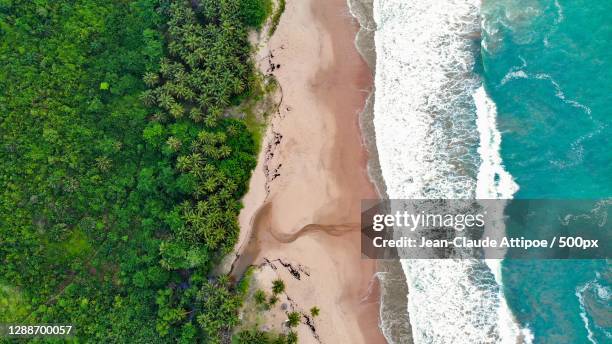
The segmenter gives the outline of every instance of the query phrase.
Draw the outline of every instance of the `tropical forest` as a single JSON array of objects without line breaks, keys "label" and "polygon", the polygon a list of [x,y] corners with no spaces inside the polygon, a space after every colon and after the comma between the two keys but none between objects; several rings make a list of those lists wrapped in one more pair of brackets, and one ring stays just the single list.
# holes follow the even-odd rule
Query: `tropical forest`
[{"label": "tropical forest", "polygon": [[72,324],[73,332],[68,338],[28,338],[34,342],[128,343],[289,343],[297,339],[253,330],[238,332],[233,329],[239,324],[238,309],[242,306],[247,282],[212,273],[223,257],[232,250],[239,233],[237,218],[259,148],[256,130],[242,117],[227,112],[261,92],[261,79],[254,65],[249,34],[257,31],[272,13],[270,0],[0,0],[0,324]]}]

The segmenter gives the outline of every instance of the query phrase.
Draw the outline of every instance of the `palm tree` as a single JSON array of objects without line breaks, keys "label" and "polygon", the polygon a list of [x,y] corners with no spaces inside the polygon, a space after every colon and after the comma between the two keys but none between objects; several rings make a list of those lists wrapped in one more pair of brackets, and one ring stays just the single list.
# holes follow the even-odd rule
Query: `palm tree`
[{"label": "palm tree", "polygon": [[238,184],[234,181],[233,180],[228,178],[224,178],[223,184],[225,189],[229,192],[233,193],[237,191],[238,188]]},{"label": "palm tree", "polygon": [[172,57],[173,56],[181,56],[183,51],[184,51],[183,47],[181,43],[177,41],[171,41],[168,45],[168,49]]},{"label": "palm tree", "polygon": [[162,58],[160,61],[160,65],[159,70],[161,74],[163,77],[167,77],[170,75],[171,67],[171,62],[170,60],[166,58]]},{"label": "palm tree", "polygon": [[155,102],[156,98],[154,92],[151,90],[144,90],[140,95],[140,99],[143,103],[145,106],[149,107],[155,105]]},{"label": "palm tree", "polygon": [[258,289],[254,294],[254,299],[257,304],[264,304],[266,300],[266,295],[264,291],[260,289]]},{"label": "palm tree", "polygon": [[217,284],[219,286],[228,286],[230,283],[230,279],[229,275],[223,274],[218,277]]},{"label": "palm tree", "polygon": [[203,152],[205,156],[210,157],[216,160],[219,158],[219,153],[216,147],[212,145],[203,145],[201,148],[201,152]]},{"label": "palm tree", "polygon": [[163,88],[158,88],[160,89],[155,90],[159,92],[158,98],[158,102],[161,107],[167,110],[171,109],[175,102],[173,98],[167,90]]},{"label": "palm tree", "polygon": [[184,113],[184,109],[182,105],[177,103],[176,103],[172,105],[170,109],[170,113],[174,118],[178,119],[182,117]]},{"label": "palm tree", "polygon": [[295,327],[299,325],[301,318],[301,317],[300,313],[293,311],[288,314],[288,318],[287,323],[289,327]]},{"label": "palm tree", "polygon": [[279,300],[279,298],[275,295],[271,295],[273,296],[270,296],[268,303],[270,306],[274,306]]},{"label": "palm tree", "polygon": [[209,193],[210,193],[214,192],[217,186],[217,184],[215,180],[211,178],[209,179],[208,179],[202,184],[204,189]]},{"label": "palm tree", "polygon": [[230,136],[235,136],[239,131],[238,127],[234,124],[230,124],[226,129],[227,134]]},{"label": "palm tree", "polygon": [[217,132],[216,135],[216,142],[218,143],[222,143],[226,142],[227,138],[227,137],[224,132]]},{"label": "palm tree", "polygon": [[172,136],[168,138],[167,143],[171,150],[174,152],[178,151],[180,148],[182,143],[181,142],[179,139],[173,136]]},{"label": "palm tree", "polygon": [[195,96],[194,92],[187,87],[182,84],[177,84],[174,89],[175,94],[180,98],[184,100],[191,100]]},{"label": "palm tree", "polygon": [[298,337],[296,332],[292,331],[290,331],[287,336],[286,341],[287,344],[296,344],[298,341]]},{"label": "palm tree", "polygon": [[203,130],[198,133],[198,138],[197,136],[198,143],[199,143],[203,145],[213,145],[217,142],[216,137],[213,133]]},{"label": "palm tree", "polygon": [[317,307],[315,306],[310,309],[310,313],[312,317],[317,317],[319,315],[320,311],[321,310]]},{"label": "palm tree", "polygon": [[201,37],[200,37],[194,33],[188,33],[184,39],[184,45],[192,51],[196,50],[203,43]]},{"label": "palm tree", "polygon": [[232,195],[230,191],[224,186],[222,190],[220,190],[217,194],[221,200],[226,200],[224,201],[230,200],[232,199]]},{"label": "palm tree", "polygon": [[99,170],[103,172],[107,172],[111,167],[111,161],[109,158],[105,156],[102,156],[95,159],[95,163]]},{"label": "palm tree", "polygon": [[159,81],[159,77],[157,73],[152,72],[148,72],[144,74],[143,79],[144,83],[149,87],[152,87],[156,85]]},{"label": "palm tree", "polygon": [[177,159],[177,161],[176,166],[179,171],[185,172],[189,171],[190,160],[188,156],[179,156]]},{"label": "palm tree", "polygon": [[191,119],[193,121],[197,123],[202,121],[203,118],[201,110],[197,107],[193,107],[190,111],[189,116]]},{"label": "palm tree", "polygon": [[190,54],[186,54],[184,58],[185,61],[191,69],[195,69],[198,65],[199,61],[199,59],[197,55],[193,53],[188,53]]},{"label": "palm tree", "polygon": [[204,123],[206,127],[212,128],[216,126],[217,124],[217,120],[215,116],[209,115],[204,118]]},{"label": "palm tree", "polygon": [[220,157],[225,158],[229,157],[231,153],[231,149],[230,147],[226,145],[222,145],[219,149],[219,153]]},{"label": "palm tree", "polygon": [[272,290],[275,295],[284,292],[285,288],[285,286],[284,282],[280,279],[277,279],[273,281],[273,283]]}]

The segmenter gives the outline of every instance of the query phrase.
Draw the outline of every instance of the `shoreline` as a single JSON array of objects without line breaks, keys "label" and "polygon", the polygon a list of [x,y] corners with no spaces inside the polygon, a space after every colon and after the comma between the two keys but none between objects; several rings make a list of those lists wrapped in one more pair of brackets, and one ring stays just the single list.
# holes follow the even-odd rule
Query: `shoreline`
[{"label": "shoreline", "polygon": [[[363,59],[367,62],[373,78],[372,88],[365,107],[360,115],[360,127],[364,143],[369,154],[368,173],[370,180],[374,184],[381,199],[388,199],[386,184],[383,178],[378,153],[374,123],[374,112],[376,59],[375,36],[376,25],[373,12],[374,0],[347,0],[351,13],[359,23],[360,27],[355,39],[355,45]],[[379,282],[380,296],[380,302],[379,315],[381,330],[387,342],[401,344],[413,344],[412,332],[407,308],[409,292],[405,275],[400,262],[396,260],[379,260],[377,266],[377,277]]]},{"label": "shoreline", "polygon": [[[282,331],[282,319],[287,310],[301,312],[304,320],[297,330],[301,343],[317,342],[386,343],[380,329],[380,295],[376,260],[361,260],[360,245],[360,216],[362,199],[378,198],[378,194],[368,175],[368,153],[360,129],[360,117],[373,86],[372,73],[354,45],[359,26],[349,12],[346,0],[310,0],[297,2],[289,1],[275,33],[257,58],[261,70],[270,72],[279,83],[282,101],[278,111],[270,120],[259,157],[239,219],[241,231],[232,271],[234,277],[240,276],[250,264],[258,267],[254,273],[255,284],[262,287],[270,284],[272,278],[282,278],[286,284],[286,303],[268,312],[263,327]],[[308,318],[307,312],[313,305],[322,310],[317,318]]]}]

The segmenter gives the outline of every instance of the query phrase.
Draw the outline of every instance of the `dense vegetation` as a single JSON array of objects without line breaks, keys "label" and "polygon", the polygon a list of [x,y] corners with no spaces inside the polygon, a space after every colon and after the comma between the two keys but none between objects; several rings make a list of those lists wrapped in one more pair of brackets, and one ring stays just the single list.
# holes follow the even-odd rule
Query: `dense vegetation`
[{"label": "dense vegetation", "polygon": [[286,0],[278,0],[277,4],[276,8],[277,7],[272,15],[270,23],[270,27],[268,31],[269,36],[271,36],[276,30],[276,29],[280,22],[280,19],[285,10],[286,4]]},{"label": "dense vegetation", "polygon": [[219,342],[229,336],[243,298],[244,287],[234,286],[224,277],[212,278],[209,271],[232,248],[238,233],[237,216],[255,158],[256,146],[244,121],[224,115],[226,109],[248,98],[256,84],[247,37],[248,29],[259,28],[270,11],[270,0],[208,0],[190,1],[144,0],[127,1],[117,0],[0,0],[0,259],[0,322],[35,323],[74,323],[76,337],[82,342],[114,343]]}]

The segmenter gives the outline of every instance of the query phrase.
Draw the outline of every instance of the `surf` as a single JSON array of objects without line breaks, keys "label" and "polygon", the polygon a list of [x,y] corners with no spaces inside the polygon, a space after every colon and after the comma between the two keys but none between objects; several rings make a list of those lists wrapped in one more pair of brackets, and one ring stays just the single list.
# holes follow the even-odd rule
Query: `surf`
[{"label": "surf", "polygon": [[[431,198],[510,198],[517,188],[509,174],[503,169],[499,149],[501,137],[495,125],[495,108],[475,71],[481,26],[479,1],[457,0],[422,2],[391,1],[375,0],[374,6],[376,61],[374,119],[376,142],[382,173],[390,199]],[[431,343],[516,342],[518,337],[529,342],[529,333],[522,331],[515,322],[504,298],[499,263],[474,260],[401,261],[409,288],[408,301],[409,318],[415,343]]]}]

